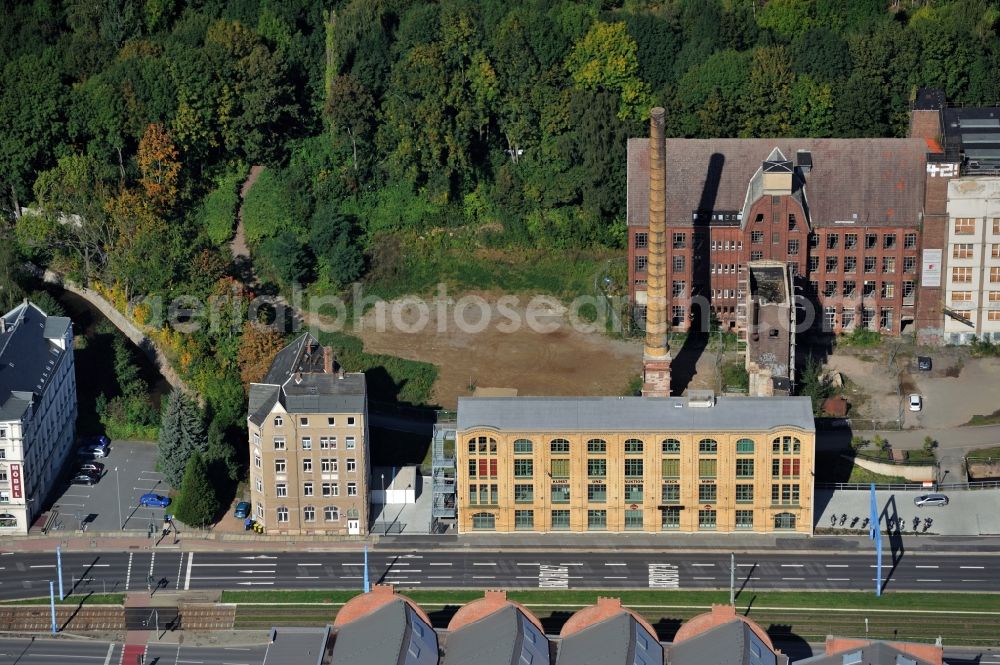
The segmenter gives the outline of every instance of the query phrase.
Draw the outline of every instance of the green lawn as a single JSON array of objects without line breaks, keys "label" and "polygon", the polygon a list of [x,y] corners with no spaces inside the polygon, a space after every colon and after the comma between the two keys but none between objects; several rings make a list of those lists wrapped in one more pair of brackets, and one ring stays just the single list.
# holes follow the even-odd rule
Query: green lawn
[{"label": "green lawn", "polygon": [[[90,605],[120,605],[124,604],[125,594],[93,594],[89,595],[85,594],[70,594],[62,601],[56,600],[56,604],[67,605],[77,605],[81,604]],[[49,596],[36,598],[6,601],[0,602],[0,605],[49,605]]]},{"label": "green lawn", "polygon": [[1000,408],[998,410],[988,415],[984,415],[978,414],[973,416],[965,425],[968,426],[976,426],[996,424],[1000,423]]},{"label": "green lawn", "polygon": [[965,455],[969,458],[985,458],[1000,459],[1000,446],[994,446],[992,447],[984,448],[971,451]]}]

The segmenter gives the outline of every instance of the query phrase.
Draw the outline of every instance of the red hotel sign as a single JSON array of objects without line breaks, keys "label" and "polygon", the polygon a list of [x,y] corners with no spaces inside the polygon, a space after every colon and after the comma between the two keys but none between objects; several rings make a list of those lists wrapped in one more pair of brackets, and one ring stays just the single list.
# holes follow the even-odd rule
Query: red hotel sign
[{"label": "red hotel sign", "polygon": [[10,464],[10,478],[12,490],[12,498],[17,499],[21,499],[23,494],[22,487],[21,468],[20,464]]}]

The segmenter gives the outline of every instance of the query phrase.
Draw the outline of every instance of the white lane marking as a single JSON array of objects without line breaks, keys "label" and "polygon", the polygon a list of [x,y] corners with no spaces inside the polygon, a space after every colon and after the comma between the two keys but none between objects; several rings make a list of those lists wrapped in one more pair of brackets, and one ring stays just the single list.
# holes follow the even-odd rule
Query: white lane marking
[{"label": "white lane marking", "polygon": [[177,576],[176,577],[175,590],[179,590],[182,573],[183,569],[183,564],[185,555],[182,551],[180,559],[179,560]]},{"label": "white lane marking", "polygon": [[439,562],[437,563],[430,563],[427,565],[434,566],[452,566],[453,564],[449,562]]},{"label": "white lane marking", "polygon": [[472,576],[472,579],[496,579],[496,577],[494,576]]},{"label": "white lane marking", "polygon": [[109,646],[107,654],[103,665],[110,665],[110,663],[114,648],[115,644],[111,643]]},{"label": "white lane marking", "polygon": [[296,576],[296,579],[319,579],[319,577],[317,576]]},{"label": "white lane marking", "polygon": [[525,563],[519,562],[514,565],[521,566],[538,566],[541,564],[537,563]]},{"label": "white lane marking", "polygon": [[515,579],[526,579],[535,580],[538,578],[535,576],[516,576]]},{"label": "white lane marking", "polygon": [[628,579],[628,576],[605,576],[602,578],[607,580],[618,579],[622,579],[620,580]]},{"label": "white lane marking", "polygon": [[[190,579],[197,580],[244,580],[248,578],[245,576],[236,576],[224,577],[208,576],[206,577],[193,577]],[[273,578],[277,576],[272,575],[267,577]],[[256,577],[253,579],[264,579]]]},{"label": "white lane marking", "polygon": [[963,569],[983,569],[986,567],[982,566],[961,566],[958,568]]},{"label": "white lane marking", "polygon": [[125,585],[125,591],[129,591],[131,573],[132,569],[133,560],[134,552],[130,552],[128,562],[127,569],[127,573]]},{"label": "white lane marking", "polygon": [[826,578],[828,582],[829,581],[850,581],[850,578]]},{"label": "white lane marking", "polygon": [[691,563],[690,565],[694,567],[713,567],[716,565],[713,563]]},{"label": "white lane marking", "polygon": [[649,588],[679,588],[679,575],[678,566],[671,564],[652,563],[648,565],[648,584]]},{"label": "white lane marking", "polygon": [[568,568],[564,566],[560,566],[540,565],[538,575],[538,588],[569,588],[569,583]]},{"label": "white lane marking", "polygon": [[473,566],[497,566],[497,562],[473,562]]},{"label": "white lane marking", "polygon": [[304,567],[307,566],[320,566],[323,564],[319,563],[298,563],[295,565]]},{"label": "white lane marking", "polygon": [[195,552],[190,552],[188,555],[188,561],[186,571],[185,579],[184,590],[189,590],[192,573],[192,569],[195,556]]},{"label": "white lane marking", "polygon": [[850,567],[846,564],[825,564],[825,567],[832,568],[845,568]]},{"label": "white lane marking", "polygon": [[149,571],[148,576],[149,574],[149,578],[153,578],[154,574],[154,570],[155,556],[156,552],[154,551],[151,556]]},{"label": "white lane marking", "polygon": [[561,566],[582,566],[585,564],[581,563],[560,563]]},{"label": "white lane marking", "polygon": [[984,582],[988,580],[982,579],[962,579],[961,582]]},{"label": "white lane marking", "polygon": [[[87,568],[98,567],[108,567],[111,565],[109,564],[88,564],[84,563],[86,564],[81,564],[81,567]],[[0,568],[1,571],[3,569],[1,568]]]},{"label": "white lane marking", "polygon": [[55,568],[55,564],[45,564],[43,565],[30,565],[29,568]]},{"label": "white lane marking", "polygon": [[783,567],[800,568],[805,566],[802,564],[781,564],[780,567]]},{"label": "white lane marking", "polygon": [[716,578],[714,577],[704,577],[694,576],[693,579],[696,580],[713,580]]},{"label": "white lane marking", "polygon": [[915,568],[920,569],[936,569],[940,567],[937,565],[916,565]]},{"label": "white lane marking", "polygon": [[804,581],[805,577],[782,577],[781,579],[783,580],[790,581]]},{"label": "white lane marking", "polygon": [[737,567],[753,567],[757,565],[758,564],[752,563],[739,563],[738,562]]},{"label": "white lane marking", "polygon": [[428,576],[428,579],[452,579],[452,576]]},{"label": "white lane marking", "polygon": [[915,581],[922,582],[939,582],[942,580],[938,579],[921,579],[919,578]]},{"label": "white lane marking", "polygon": [[606,563],[603,565],[608,566],[627,566],[627,564],[625,563]]},{"label": "white lane marking", "polygon": [[272,567],[276,566],[276,563],[258,562],[246,562],[244,563],[206,563],[194,564],[199,567],[235,567],[239,566],[244,567],[251,565],[256,566]]}]

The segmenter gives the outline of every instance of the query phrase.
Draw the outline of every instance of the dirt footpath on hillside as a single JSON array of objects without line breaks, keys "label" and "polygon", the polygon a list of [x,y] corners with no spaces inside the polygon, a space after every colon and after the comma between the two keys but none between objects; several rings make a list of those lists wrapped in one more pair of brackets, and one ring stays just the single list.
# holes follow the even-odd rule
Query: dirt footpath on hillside
[{"label": "dirt footpath on hillside", "polygon": [[378,325],[378,311],[373,308],[364,316],[362,329],[352,331],[362,339],[366,352],[381,353],[432,363],[439,368],[439,377],[434,389],[434,400],[444,408],[455,408],[458,397],[472,395],[471,387],[517,388],[519,395],[621,395],[633,377],[641,373],[642,344],[639,340],[625,341],[612,339],[599,332],[586,332],[571,324],[568,309],[555,303],[535,303],[535,329],[526,323],[530,299],[521,296],[518,303],[497,307],[498,294],[470,294],[482,298],[491,311],[485,320],[477,304],[464,308],[462,324],[456,323],[456,306],[444,310],[430,302],[423,316],[416,306],[405,306],[404,301],[392,301],[383,314],[384,325]]}]

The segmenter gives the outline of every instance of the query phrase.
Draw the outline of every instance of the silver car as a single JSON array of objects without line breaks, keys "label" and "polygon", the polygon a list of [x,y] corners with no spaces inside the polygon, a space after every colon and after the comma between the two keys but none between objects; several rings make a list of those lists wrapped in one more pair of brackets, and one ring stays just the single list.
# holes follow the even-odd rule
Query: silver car
[{"label": "silver car", "polygon": [[948,505],[949,501],[948,497],[943,494],[926,494],[914,498],[914,504],[918,507],[929,507],[944,506]]}]

